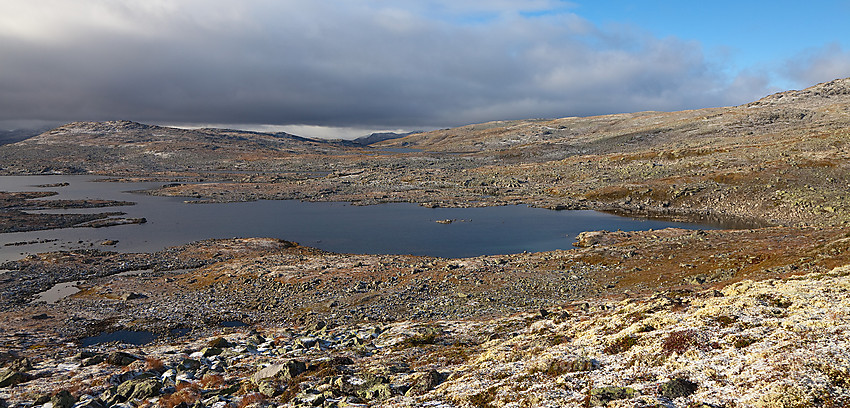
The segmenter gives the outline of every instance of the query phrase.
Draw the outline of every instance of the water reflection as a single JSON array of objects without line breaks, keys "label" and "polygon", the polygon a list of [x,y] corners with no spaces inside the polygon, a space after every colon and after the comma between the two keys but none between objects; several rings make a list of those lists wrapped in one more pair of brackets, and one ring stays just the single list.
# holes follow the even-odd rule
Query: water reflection
[{"label": "water reflection", "polygon": [[80,289],[76,286],[82,283],[80,280],[75,282],[64,282],[56,284],[49,290],[36,294],[31,303],[41,303],[54,304],[64,298],[80,292]]},{"label": "water reflection", "polygon": [[[589,230],[644,230],[671,227],[706,229],[712,226],[656,220],[635,219],[592,211],[557,211],[519,206],[472,208],[427,208],[412,204],[386,204],[371,206],[354,206],[344,203],[315,203],[295,201],[263,201],[217,204],[187,204],[182,197],[157,197],[129,192],[160,187],[163,183],[135,183],[95,182],[94,176],[0,176],[0,191],[39,191],[37,185],[69,183],[66,187],[44,189],[58,192],[52,199],[102,199],[132,201],[137,205],[95,209],[96,212],[111,211],[125,212],[127,218],[147,218],[146,224],[116,226],[105,228],[81,228],[0,234],[0,263],[38,252],[95,248],[123,252],[151,252],[208,238],[263,237],[279,238],[339,253],[406,254],[457,257],[569,249],[577,234]],[[466,222],[438,223],[439,220],[462,220]],[[15,242],[30,244],[18,246],[1,245]],[[115,245],[100,245],[106,240],[115,241]]]},{"label": "water reflection", "polygon": [[153,332],[147,331],[118,330],[113,332],[105,332],[94,336],[83,338],[81,341],[81,346],[86,347],[103,343],[118,342],[135,345],[144,345],[150,343],[156,339],[157,335]]}]

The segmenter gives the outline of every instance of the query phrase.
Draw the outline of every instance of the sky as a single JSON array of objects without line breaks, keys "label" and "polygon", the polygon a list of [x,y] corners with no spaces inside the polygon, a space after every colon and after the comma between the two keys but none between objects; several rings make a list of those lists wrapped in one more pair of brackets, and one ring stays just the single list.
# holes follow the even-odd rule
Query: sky
[{"label": "sky", "polygon": [[781,90],[806,88],[817,83],[850,76],[850,1],[740,1],[685,2],[681,1],[437,0],[3,0],[0,4],[0,130],[84,120],[128,120],[172,126],[210,126],[295,133],[315,137],[356,137],[375,131],[428,130],[496,120],[582,116],[651,110],[668,111],[743,104]]}]

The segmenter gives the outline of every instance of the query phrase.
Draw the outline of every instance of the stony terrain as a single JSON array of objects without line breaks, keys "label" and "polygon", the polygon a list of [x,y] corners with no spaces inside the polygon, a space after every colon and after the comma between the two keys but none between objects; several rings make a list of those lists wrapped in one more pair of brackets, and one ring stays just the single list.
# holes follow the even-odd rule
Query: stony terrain
[{"label": "stony terrain", "polygon": [[[598,299],[489,320],[448,320],[337,325],[320,321],[313,324],[225,331],[218,335],[143,347],[98,346],[81,349],[72,343],[46,347],[38,343],[4,355],[8,366],[0,375],[1,396],[12,404],[50,404],[54,407],[209,406],[279,406],[520,407],[524,406],[693,407],[843,407],[850,403],[850,362],[848,358],[850,318],[850,269],[842,267],[823,274],[812,274],[783,280],[743,281],[718,290],[662,293],[616,301]],[[21,333],[5,332],[2,339],[6,344],[16,342]]]},{"label": "stony terrain", "polygon": [[[296,136],[213,129],[185,130],[126,122],[72,123],[0,149],[0,174],[90,173],[170,183],[150,194],[182,196],[212,202],[264,199],[301,199],[371,204],[402,201],[431,206],[480,206],[522,203],[556,209],[598,209],[642,216],[720,221],[731,229],[583,233],[573,250],[453,259],[413,256],[334,254],[277,239],[257,238],[203,241],[154,253],[129,254],[96,249],[38,254],[0,265],[0,315],[6,329],[0,338],[0,405],[96,408],[139,406],[191,407],[300,406],[398,406],[837,407],[850,406],[850,354],[847,343],[850,230],[848,148],[850,117],[850,78],[766,97],[748,105],[680,112],[651,112],[583,118],[497,122],[411,135],[367,145],[300,138]],[[6,228],[79,226],[29,218],[33,195],[4,193]],[[86,344],[90,336],[122,330],[145,331],[158,338],[152,345]],[[80,291],[55,303],[35,301],[35,295],[59,283],[74,284]],[[248,327],[227,330],[220,326],[235,322]],[[53,205],[108,205],[94,201]]]}]

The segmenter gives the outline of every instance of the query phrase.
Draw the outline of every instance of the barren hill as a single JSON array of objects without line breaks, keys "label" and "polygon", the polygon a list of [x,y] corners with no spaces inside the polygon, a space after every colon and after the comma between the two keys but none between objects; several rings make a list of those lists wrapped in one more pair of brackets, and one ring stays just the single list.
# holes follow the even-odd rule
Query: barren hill
[{"label": "barren hill", "polygon": [[129,121],[112,121],[108,122],[76,122],[67,124],[7,147],[0,154],[8,172],[77,172],[176,171],[196,169],[240,169],[241,165],[254,159],[293,154],[323,154],[345,150],[344,146],[337,143],[300,137],[284,133],[266,133],[224,129],[186,129],[148,125]]},{"label": "barren hill", "polygon": [[801,91],[787,91],[768,96],[758,101],[736,107],[714,108],[674,112],[644,112],[586,117],[505,121],[500,121],[422,133],[380,143],[383,146],[409,147],[443,151],[472,152],[553,145],[563,149],[562,155],[581,153],[603,153],[647,150],[662,146],[666,148],[728,143],[730,138],[735,142],[745,141],[736,139],[776,136],[783,134],[833,130],[845,128],[850,124],[850,77],[816,85]]}]

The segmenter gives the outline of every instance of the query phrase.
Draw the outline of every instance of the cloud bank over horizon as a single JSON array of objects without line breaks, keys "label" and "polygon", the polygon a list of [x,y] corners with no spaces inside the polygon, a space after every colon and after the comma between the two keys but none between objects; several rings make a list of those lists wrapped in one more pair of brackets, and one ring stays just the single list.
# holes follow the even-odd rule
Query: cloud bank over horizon
[{"label": "cloud bank over horizon", "polygon": [[[580,16],[580,7],[560,1],[387,1],[329,2],[251,0],[236,2],[216,0],[144,1],[84,0],[72,2],[57,0],[14,0],[0,4],[0,96],[0,122],[128,119],[153,123],[209,123],[287,125],[380,129],[446,127],[502,119],[577,116],[649,110],[676,110],[746,103],[776,91],[769,74],[756,69],[734,72],[706,53],[699,41],[658,36],[633,25],[596,24]],[[797,54],[781,71],[785,79],[805,86],[846,75],[850,68],[850,54],[834,43]]]}]

